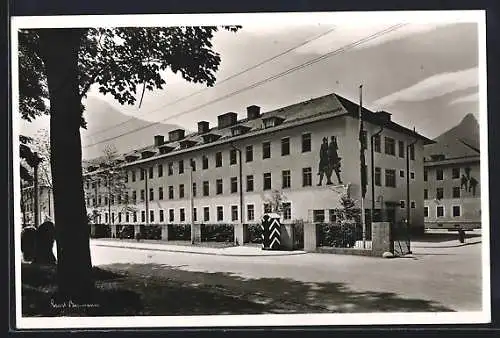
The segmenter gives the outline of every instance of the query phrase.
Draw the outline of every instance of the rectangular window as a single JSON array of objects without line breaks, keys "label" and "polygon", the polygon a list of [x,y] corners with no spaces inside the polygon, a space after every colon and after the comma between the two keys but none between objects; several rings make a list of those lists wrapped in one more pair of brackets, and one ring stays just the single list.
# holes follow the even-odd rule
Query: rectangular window
[{"label": "rectangular window", "polygon": [[410,207],[411,209],[415,209],[416,207],[416,202],[415,201],[411,201],[410,203]]},{"label": "rectangular window", "polygon": [[196,182],[193,182],[192,185],[192,196],[195,197],[196,197],[197,193],[197,189]]},{"label": "rectangular window", "polygon": [[168,198],[171,200],[174,199],[174,188],[173,186],[169,186],[168,189],[168,196],[169,194]]},{"label": "rectangular window", "polygon": [[380,135],[376,135],[373,139],[374,143],[374,152],[376,152],[380,153],[381,151],[381,137]]},{"label": "rectangular window", "polygon": [[400,177],[403,178],[404,178],[405,174],[404,176],[405,173],[404,170],[400,170]]},{"label": "rectangular window", "polygon": [[184,190],[184,184],[180,184],[179,187],[179,198],[184,198],[185,193]]},{"label": "rectangular window", "polygon": [[391,169],[386,169],[385,172],[385,186],[388,187],[396,187],[396,175],[395,170]]},{"label": "rectangular window", "polygon": [[196,222],[197,220],[197,211],[196,207],[194,207],[192,213],[193,213],[192,216],[193,221]]},{"label": "rectangular window", "polygon": [[144,223],[146,222],[146,213],[143,209],[141,212],[141,222]]},{"label": "rectangular window", "polygon": [[122,214],[120,211],[118,214],[118,223],[121,223],[122,221]]},{"label": "rectangular window", "polygon": [[150,201],[154,200],[154,192],[153,188],[150,188],[149,191],[149,199]]},{"label": "rectangular window", "polygon": [[150,210],[150,222],[154,222],[154,210]]},{"label": "rectangular window", "polygon": [[253,147],[254,146],[250,145],[246,147],[246,152],[245,150],[246,156],[246,162],[252,162],[253,160]]},{"label": "rectangular window", "polygon": [[436,171],[436,180],[443,180],[443,169],[439,168],[437,168]]},{"label": "rectangular window", "polygon": [[381,186],[381,176],[382,172],[380,167],[375,167],[374,180],[375,182],[373,183],[377,186]]},{"label": "rectangular window", "polygon": [[222,165],[222,152],[217,152],[215,156],[216,156],[216,167],[221,167]]},{"label": "rectangular window", "polygon": [[323,223],[325,220],[325,210],[313,210],[313,222],[318,223]]},{"label": "rectangular window", "polygon": [[428,189],[424,189],[424,199],[428,199]]},{"label": "rectangular window", "polygon": [[218,194],[218,195],[223,193],[223,180],[221,179],[217,179],[216,182],[216,194]]},{"label": "rectangular window", "polygon": [[424,207],[424,217],[429,217],[429,209],[426,205],[426,207]]},{"label": "rectangular window", "polygon": [[263,176],[263,190],[270,190],[271,188],[271,173],[264,173]]},{"label": "rectangular window", "polygon": [[452,210],[453,216],[454,217],[460,217],[461,213],[461,207],[459,206],[453,206]]},{"label": "rectangular window", "polygon": [[444,207],[442,206],[437,206],[436,209],[436,213],[437,217],[444,217]]},{"label": "rectangular window", "polygon": [[329,212],[329,222],[332,223],[336,223],[337,221],[337,215],[335,209],[330,209]]},{"label": "rectangular window", "polygon": [[144,201],[145,199],[145,193],[144,189],[141,189],[140,194],[141,201]]},{"label": "rectangular window", "polygon": [[281,139],[281,154],[282,156],[286,156],[290,154],[290,141],[289,137],[288,137]]},{"label": "rectangular window", "polygon": [[168,171],[168,176],[174,175],[173,174],[173,162],[169,162],[167,165]]},{"label": "rectangular window", "polygon": [[312,167],[302,168],[303,178],[303,187],[310,186],[312,185]]},{"label": "rectangular window", "polygon": [[264,203],[264,213],[270,213],[272,212],[272,208],[270,203]]},{"label": "rectangular window", "polygon": [[136,173],[134,169],[131,173],[132,182],[135,182],[136,180]]},{"label": "rectangular window", "polygon": [[137,195],[135,190],[133,191],[132,192],[132,199],[134,204],[135,204],[137,200],[137,196],[135,195]]},{"label": "rectangular window", "polygon": [[113,205],[114,205],[114,195],[111,195],[110,198],[111,199],[110,204]]},{"label": "rectangular window", "polygon": [[237,177],[231,177],[231,193],[236,193],[238,190],[238,182]]},{"label": "rectangular window", "polygon": [[169,209],[169,222],[174,222],[174,209]]},{"label": "rectangular window", "polygon": [[153,179],[154,175],[154,169],[155,168],[151,167],[149,169],[149,178],[152,179]]},{"label": "rectangular window", "polygon": [[108,213],[105,213],[105,223],[108,223],[108,217],[109,219]]},{"label": "rectangular window", "polygon": [[238,219],[238,206],[233,206],[235,205],[231,206],[231,217],[232,221],[237,221]]},{"label": "rectangular window", "polygon": [[190,167],[193,172],[197,171],[196,170],[196,163],[195,159],[190,159]]},{"label": "rectangular window", "polygon": [[437,188],[436,191],[436,197],[438,200],[443,199],[444,195],[444,189],[442,188]]},{"label": "rectangular window", "polygon": [[409,147],[410,156],[410,160],[415,160],[415,148],[414,144],[411,144]]},{"label": "rectangular window", "polygon": [[237,151],[235,149],[231,149],[230,152],[230,165],[234,165],[237,164]]},{"label": "rectangular window", "polygon": [[415,179],[415,173],[414,172],[410,172],[410,177],[411,179]]},{"label": "rectangular window", "polygon": [[424,181],[426,182],[428,179],[428,171],[426,170],[424,170]]},{"label": "rectangular window", "polygon": [[125,214],[125,222],[128,223],[130,222],[130,214],[131,213],[127,212]]},{"label": "rectangular window", "polygon": [[159,210],[159,220],[162,224],[164,221],[164,210]]},{"label": "rectangular window", "polygon": [[247,175],[246,178],[246,190],[247,192],[251,192],[254,191],[254,179],[253,175]]},{"label": "rectangular window", "polygon": [[271,147],[270,142],[266,142],[262,143],[262,158],[265,159],[270,158],[271,156]]},{"label": "rectangular window", "polygon": [[302,152],[310,152],[311,150],[311,134],[309,133],[305,134],[302,134]]},{"label": "rectangular window", "polygon": [[290,170],[283,170],[282,173],[282,187],[283,189],[290,188],[291,186],[291,174]]},{"label": "rectangular window", "polygon": [[460,168],[452,168],[452,179],[456,179],[460,178]]},{"label": "rectangular window", "polygon": [[394,139],[389,137],[385,137],[385,154],[394,156],[395,154],[395,141]]},{"label": "rectangular window", "polygon": [[402,141],[398,141],[399,157],[404,158],[405,156],[405,149],[404,142]]},{"label": "rectangular window", "polygon": [[209,196],[209,181],[204,181],[203,184],[203,196]]},{"label": "rectangular window", "polygon": [[184,208],[180,208],[180,222],[184,222],[185,220],[185,210]]},{"label": "rectangular window", "polygon": [[164,196],[163,198],[163,187],[159,187],[158,191],[159,199],[159,200],[163,200]]},{"label": "rectangular window", "polygon": [[283,216],[284,220],[290,220],[291,218],[291,203],[289,202],[285,202],[283,203],[282,204],[283,212]]},{"label": "rectangular window", "polygon": [[140,180],[144,180],[145,178],[145,171],[144,169],[140,169]]},{"label": "rectangular window", "polygon": [[405,208],[405,201],[404,200],[400,200],[400,208],[403,209]]},{"label": "rectangular window", "polygon": [[249,221],[253,221],[255,216],[254,204],[250,204],[248,205],[247,206],[247,220]]},{"label": "rectangular window", "polygon": [[223,206],[217,206],[217,221],[223,221]]},{"label": "rectangular window", "polygon": [[163,166],[164,165],[160,164],[158,166],[158,177],[162,177],[163,175]]},{"label": "rectangular window", "polygon": [[204,220],[206,222],[208,222],[210,218],[209,215],[210,215],[209,211],[209,207],[205,207],[203,208]]},{"label": "rectangular window", "polygon": [[460,198],[461,192],[460,194],[460,190],[461,188],[459,187],[453,187],[452,197],[455,198]]},{"label": "rectangular window", "polygon": [[137,213],[135,210],[133,213],[133,222],[136,223],[137,223]]},{"label": "rectangular window", "polygon": [[209,163],[208,165],[209,159],[208,161],[208,156],[204,155],[202,157],[202,169],[208,169]]},{"label": "rectangular window", "polygon": [[183,160],[179,160],[178,162],[178,166],[179,174],[183,174],[184,172],[184,162]]}]

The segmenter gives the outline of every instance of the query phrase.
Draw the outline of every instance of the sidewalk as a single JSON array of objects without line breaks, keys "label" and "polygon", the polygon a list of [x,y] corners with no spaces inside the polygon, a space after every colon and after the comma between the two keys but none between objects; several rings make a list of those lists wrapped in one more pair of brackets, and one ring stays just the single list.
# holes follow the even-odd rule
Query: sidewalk
[{"label": "sidewalk", "polygon": [[92,239],[90,243],[97,246],[125,248],[140,250],[147,250],[196,254],[227,256],[253,257],[260,256],[285,256],[305,254],[307,252],[301,251],[282,251],[262,250],[260,246],[239,246],[220,248],[203,247],[199,246],[167,244],[169,243],[158,241],[158,243],[144,242],[121,241],[114,239]]}]

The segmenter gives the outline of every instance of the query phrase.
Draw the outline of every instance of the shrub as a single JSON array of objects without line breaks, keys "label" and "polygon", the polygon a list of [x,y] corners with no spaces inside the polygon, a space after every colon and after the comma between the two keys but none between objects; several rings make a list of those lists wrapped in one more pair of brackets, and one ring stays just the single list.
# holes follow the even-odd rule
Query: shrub
[{"label": "shrub", "polygon": [[233,242],[234,238],[234,225],[230,224],[207,224],[201,226],[201,242]]},{"label": "shrub", "polygon": [[190,241],[191,239],[191,225],[189,224],[171,224],[173,225],[169,225],[169,240],[185,240]]},{"label": "shrub", "polygon": [[260,224],[249,224],[248,227],[248,242],[250,243],[254,243],[261,244],[262,242],[262,228]]},{"label": "shrub", "polygon": [[320,246],[326,246],[348,248],[354,248],[356,241],[359,237],[359,232],[358,228],[354,222],[344,221],[340,223],[332,223],[320,224],[319,229],[319,242]]}]

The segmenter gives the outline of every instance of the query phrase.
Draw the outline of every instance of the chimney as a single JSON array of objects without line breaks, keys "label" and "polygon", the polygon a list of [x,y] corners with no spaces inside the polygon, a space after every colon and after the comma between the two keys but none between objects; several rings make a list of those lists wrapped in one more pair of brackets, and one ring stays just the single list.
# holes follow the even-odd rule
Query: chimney
[{"label": "chimney", "polygon": [[237,114],[233,112],[229,112],[218,116],[218,128],[220,129],[228,127],[233,125],[236,124],[237,120]]},{"label": "chimney", "polygon": [[155,146],[159,146],[163,144],[164,142],[164,136],[162,135],[155,135],[154,138],[154,144]]},{"label": "chimney", "polygon": [[247,107],[247,119],[250,120],[260,117],[260,107],[256,105],[252,105]]},{"label": "chimney", "polygon": [[198,132],[199,134],[203,134],[209,131],[209,122],[205,121],[199,121],[198,124]]},{"label": "chimney", "polygon": [[185,131],[182,129],[175,129],[177,130],[173,130],[168,133],[169,141],[170,142],[178,141],[184,138],[185,134]]},{"label": "chimney", "polygon": [[387,122],[391,121],[391,115],[393,114],[386,112],[388,111],[380,111],[376,112],[377,117],[382,120]]}]

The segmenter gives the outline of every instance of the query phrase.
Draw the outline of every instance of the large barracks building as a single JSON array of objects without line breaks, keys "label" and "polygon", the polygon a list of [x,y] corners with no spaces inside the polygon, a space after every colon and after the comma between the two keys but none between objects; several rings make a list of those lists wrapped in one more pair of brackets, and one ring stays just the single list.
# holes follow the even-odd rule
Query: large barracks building
[{"label": "large barracks building", "polygon": [[[87,168],[85,176],[87,211],[96,215],[95,222],[103,224],[233,224],[237,227],[259,223],[264,213],[271,211],[269,202],[274,193],[283,197],[282,222],[329,222],[334,217],[332,210],[338,208],[340,194],[347,193],[360,203],[359,105],[335,94],[331,94],[263,113],[257,105],[247,106],[244,118],[232,111],[219,116],[216,127],[205,121],[198,121],[196,133],[187,134],[181,129],[170,131],[167,136],[156,135],[151,146],[121,155],[121,168],[126,174],[125,180],[127,188],[123,196],[108,196],[109,191],[97,174],[104,169],[95,166]],[[371,212],[373,195],[376,209],[383,209],[390,220],[398,221],[406,217],[407,208],[411,208],[411,226],[423,230],[424,226],[423,166],[423,147],[432,141],[415,132],[392,121],[389,113],[363,110],[362,115],[367,142],[366,159],[368,180],[366,197],[364,203],[366,214]],[[409,157],[409,206],[407,202],[407,153]],[[371,137],[377,134],[373,139],[373,181],[371,163]],[[111,198],[111,208],[104,202]]]}]

